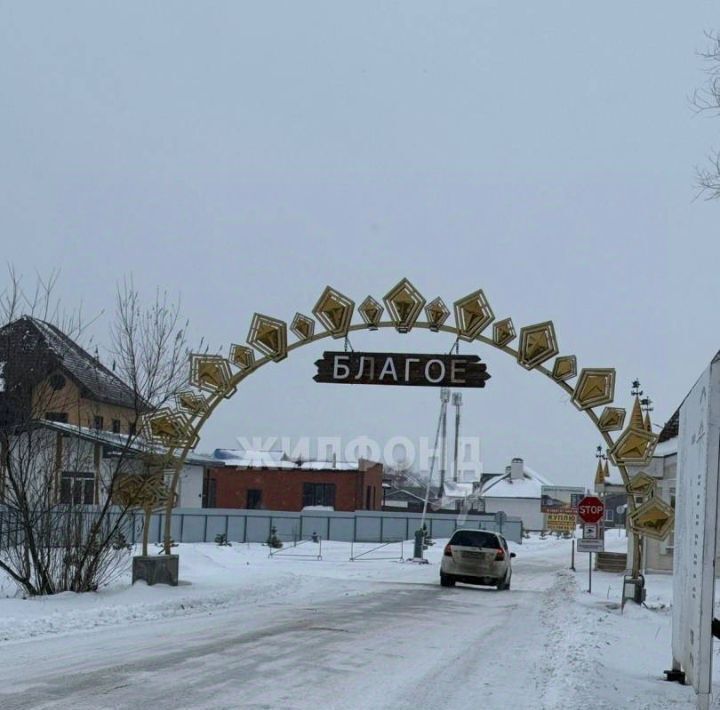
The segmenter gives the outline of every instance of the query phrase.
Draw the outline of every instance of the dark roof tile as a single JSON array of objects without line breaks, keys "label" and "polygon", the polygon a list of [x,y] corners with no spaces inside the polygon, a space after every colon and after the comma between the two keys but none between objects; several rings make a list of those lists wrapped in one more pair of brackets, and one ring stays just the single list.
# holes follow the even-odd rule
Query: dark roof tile
[{"label": "dark roof tile", "polygon": [[136,408],[136,396],[132,389],[121,379],[54,325],[30,316],[25,316],[0,328],[0,333],[12,333],[20,336],[24,350],[45,350],[58,367],[63,370],[82,387],[86,389],[95,400],[128,408]]}]

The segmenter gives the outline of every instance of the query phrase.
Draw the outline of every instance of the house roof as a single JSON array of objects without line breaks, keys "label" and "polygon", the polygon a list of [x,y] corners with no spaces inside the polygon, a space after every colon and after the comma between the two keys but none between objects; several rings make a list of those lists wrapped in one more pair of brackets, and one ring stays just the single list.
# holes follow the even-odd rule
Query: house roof
[{"label": "house roof", "polygon": [[284,452],[277,450],[222,449],[221,449],[215,449],[213,456],[228,467],[297,470],[340,471],[354,471],[365,470],[365,466],[373,464],[368,461],[344,461],[310,460],[306,461],[290,459]]},{"label": "house roof", "polygon": [[[134,391],[121,379],[54,325],[30,316],[24,316],[0,328],[0,335],[14,336],[20,339],[15,343],[10,340],[10,347],[19,347],[26,353],[35,353],[49,356],[48,366],[52,369],[57,368],[62,370],[95,400],[128,408],[136,408],[136,399]],[[51,372],[44,372],[43,377]]]},{"label": "house roof", "polygon": [[680,408],[678,408],[664,425],[659,435],[658,444],[674,438],[678,437],[679,433],[679,424]]},{"label": "house roof", "polygon": [[543,476],[527,466],[523,463],[523,479],[517,480],[512,480],[510,472],[489,481],[485,486],[481,494],[482,498],[541,498],[541,489],[543,485],[553,485],[550,481]]},{"label": "house roof", "polygon": [[406,500],[411,499],[423,503],[425,498],[425,491],[419,492],[421,491],[416,492],[406,489],[392,489],[394,490],[387,491],[384,496],[386,500],[392,500],[397,499]]},{"label": "house roof", "polygon": [[[45,420],[37,420],[33,425],[79,438],[84,440],[99,443],[114,450],[125,450],[131,453],[145,453],[164,454],[168,449],[155,443],[149,442],[140,436],[130,437],[126,434],[117,433],[85,427],[67,423]],[[224,462],[217,459],[211,454],[199,453],[190,451],[185,462],[190,465],[200,465],[218,467],[222,466]]]}]

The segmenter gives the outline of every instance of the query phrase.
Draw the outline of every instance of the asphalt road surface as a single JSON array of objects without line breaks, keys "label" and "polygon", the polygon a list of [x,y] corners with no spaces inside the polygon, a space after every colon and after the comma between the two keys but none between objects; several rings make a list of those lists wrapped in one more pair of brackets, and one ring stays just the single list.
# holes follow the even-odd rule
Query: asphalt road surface
[{"label": "asphalt road surface", "polygon": [[552,675],[558,673],[550,652],[565,624],[562,606],[573,581],[561,571],[565,565],[556,560],[515,562],[512,591],[462,586],[445,590],[425,575],[426,581],[417,583],[387,583],[357,580],[356,590],[332,597],[332,580],[328,581],[330,597],[318,603],[274,601],[216,613],[11,643],[0,646],[1,677],[0,706],[3,710],[53,708],[93,709],[114,708],[395,708],[537,708],[554,707]]}]

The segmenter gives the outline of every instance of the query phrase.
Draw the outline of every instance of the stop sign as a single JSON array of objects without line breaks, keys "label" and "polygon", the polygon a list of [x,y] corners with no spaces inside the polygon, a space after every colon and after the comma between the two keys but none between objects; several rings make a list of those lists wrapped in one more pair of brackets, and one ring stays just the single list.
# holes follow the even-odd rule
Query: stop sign
[{"label": "stop sign", "polygon": [[600,499],[594,496],[587,496],[582,499],[578,505],[578,515],[583,522],[588,523],[595,523],[601,520],[604,515],[604,504]]}]

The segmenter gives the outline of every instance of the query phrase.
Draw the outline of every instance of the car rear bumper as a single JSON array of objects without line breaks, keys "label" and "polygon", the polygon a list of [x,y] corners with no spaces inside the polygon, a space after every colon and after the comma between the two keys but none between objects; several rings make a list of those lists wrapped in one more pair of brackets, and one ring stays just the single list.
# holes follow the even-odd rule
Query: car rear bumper
[{"label": "car rear bumper", "polygon": [[458,575],[452,575],[452,581],[468,584],[475,585],[495,586],[504,578],[485,577]]},{"label": "car rear bumper", "polygon": [[506,562],[494,562],[488,565],[483,565],[461,564],[448,557],[443,557],[441,564],[441,572],[446,575],[451,576],[458,581],[474,584],[495,584],[500,580],[505,579],[508,574],[509,567]]}]

